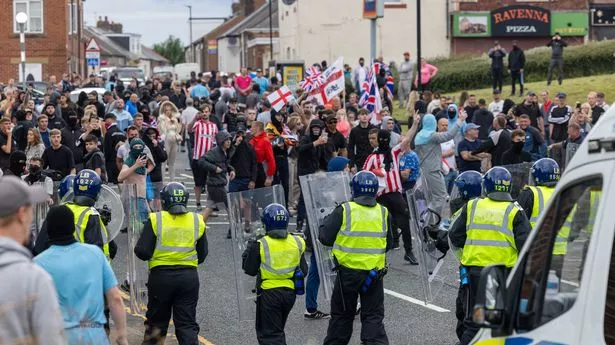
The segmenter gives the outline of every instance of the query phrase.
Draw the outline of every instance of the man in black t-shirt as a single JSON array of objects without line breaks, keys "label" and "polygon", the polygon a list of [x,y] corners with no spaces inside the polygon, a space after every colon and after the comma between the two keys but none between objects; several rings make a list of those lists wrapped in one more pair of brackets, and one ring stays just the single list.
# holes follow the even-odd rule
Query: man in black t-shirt
[{"label": "man in black t-shirt", "polygon": [[560,142],[566,140],[567,136],[567,132],[568,124],[570,118],[572,114],[572,108],[566,104],[566,93],[561,92],[556,95],[556,105],[551,108],[548,118],[552,142]]},{"label": "man in black t-shirt", "polygon": [[237,120],[238,116],[237,105],[237,100],[236,98],[232,98],[229,102],[229,108],[227,112],[225,114],[223,119],[223,123],[226,130],[230,133],[235,133],[237,129]]},{"label": "man in black t-shirt", "polygon": [[471,153],[480,147],[481,141],[478,137],[478,130],[480,126],[473,123],[468,123],[465,127],[465,132],[464,139],[460,141],[457,148],[459,153],[459,162],[458,166],[459,172],[463,172],[473,170],[479,172],[481,171],[481,161],[485,154],[481,153],[475,155]]},{"label": "man in black t-shirt", "polygon": [[45,150],[42,157],[44,169],[49,169],[59,171],[62,178],[68,175],[76,173],[74,159],[72,150],[66,146],[61,144],[62,137],[61,136],[61,131],[57,129],[53,129],[50,133],[51,146]]},{"label": "man in black t-shirt", "polygon": [[530,119],[530,123],[532,127],[539,129],[540,133],[544,133],[544,119],[541,114],[540,109],[538,105],[533,99],[537,96],[533,91],[529,91],[524,102],[520,104],[515,107],[514,116],[517,118],[522,115],[528,115]]},{"label": "man in black t-shirt", "polygon": [[328,133],[328,140],[326,145],[326,149],[327,159],[328,160],[335,156],[340,156],[347,157],[347,148],[346,141],[344,137],[341,133],[337,131],[336,127],[338,121],[335,115],[331,112],[325,119],[326,129],[325,127],[325,132]]},{"label": "man in black t-shirt", "polygon": [[591,108],[591,120],[592,126],[596,124],[599,119],[605,112],[605,110],[602,106],[598,105],[597,99],[598,101],[597,93],[593,91],[590,91],[587,97],[587,101]]},{"label": "man in black t-shirt", "polygon": [[5,169],[9,168],[10,162],[10,156],[13,151],[15,151],[16,144],[15,143],[13,137],[10,119],[5,117],[0,120],[0,169]]}]

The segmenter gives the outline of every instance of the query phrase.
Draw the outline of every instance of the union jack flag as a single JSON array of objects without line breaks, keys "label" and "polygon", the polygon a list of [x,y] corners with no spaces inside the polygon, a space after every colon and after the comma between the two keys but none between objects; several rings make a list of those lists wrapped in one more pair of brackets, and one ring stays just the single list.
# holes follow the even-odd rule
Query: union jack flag
[{"label": "union jack flag", "polygon": [[305,79],[299,83],[300,86],[304,91],[309,92],[320,87],[326,81],[322,73],[317,66],[310,66],[306,71],[305,75]]},{"label": "union jack flag", "polygon": [[362,93],[359,102],[360,107],[367,109],[370,113],[370,122],[373,124],[378,124],[377,115],[382,109],[382,103],[376,80],[377,70],[376,65],[372,65],[372,68],[367,72],[366,78],[363,82],[361,86],[361,91]]}]

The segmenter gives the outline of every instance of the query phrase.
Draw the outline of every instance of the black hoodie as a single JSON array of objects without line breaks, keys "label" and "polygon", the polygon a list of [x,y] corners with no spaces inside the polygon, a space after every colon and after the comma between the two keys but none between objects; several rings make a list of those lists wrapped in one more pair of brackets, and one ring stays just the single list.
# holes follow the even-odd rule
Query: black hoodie
[{"label": "black hoodie", "polygon": [[368,156],[372,153],[373,149],[369,141],[369,132],[372,128],[376,128],[372,124],[368,124],[367,128],[363,128],[360,124],[350,130],[348,145],[348,157],[350,160],[349,167],[356,166],[360,170],[361,170]]},{"label": "black hoodie", "polygon": [[298,149],[298,175],[301,176],[315,173],[319,170],[327,170],[326,150],[325,145],[314,146],[313,143],[320,136],[315,136],[311,133],[313,128],[318,127],[321,129],[321,133],[324,131],[325,125],[323,121],[315,119],[311,121],[308,131],[308,134],[302,137]]}]

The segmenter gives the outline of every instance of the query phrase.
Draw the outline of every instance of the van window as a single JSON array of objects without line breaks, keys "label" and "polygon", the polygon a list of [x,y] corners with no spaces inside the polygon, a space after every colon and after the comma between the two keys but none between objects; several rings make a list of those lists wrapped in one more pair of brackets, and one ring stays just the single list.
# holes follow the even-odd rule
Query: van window
[{"label": "van window", "polygon": [[574,305],[580,286],[583,269],[597,212],[600,206],[602,187],[602,177],[590,177],[567,188],[556,196],[541,225],[538,234],[533,240],[523,269],[519,303],[519,310],[516,327],[520,331],[530,331],[562,315]]},{"label": "van window", "polygon": [[604,327],[603,325],[605,342],[608,345],[615,345],[615,240],[613,246],[611,253],[609,273],[607,284],[606,299],[605,303],[604,318]]}]

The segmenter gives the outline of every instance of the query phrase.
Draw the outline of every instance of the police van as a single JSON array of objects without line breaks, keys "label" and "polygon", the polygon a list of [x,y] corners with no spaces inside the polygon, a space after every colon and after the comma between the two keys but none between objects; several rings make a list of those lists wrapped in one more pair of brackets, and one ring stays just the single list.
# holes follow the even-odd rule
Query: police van
[{"label": "police van", "polygon": [[528,237],[513,270],[498,265],[486,267],[482,272],[472,316],[474,321],[482,327],[471,344],[489,345],[502,344],[615,344],[615,104],[600,119],[579,148],[564,173],[536,226]]}]

